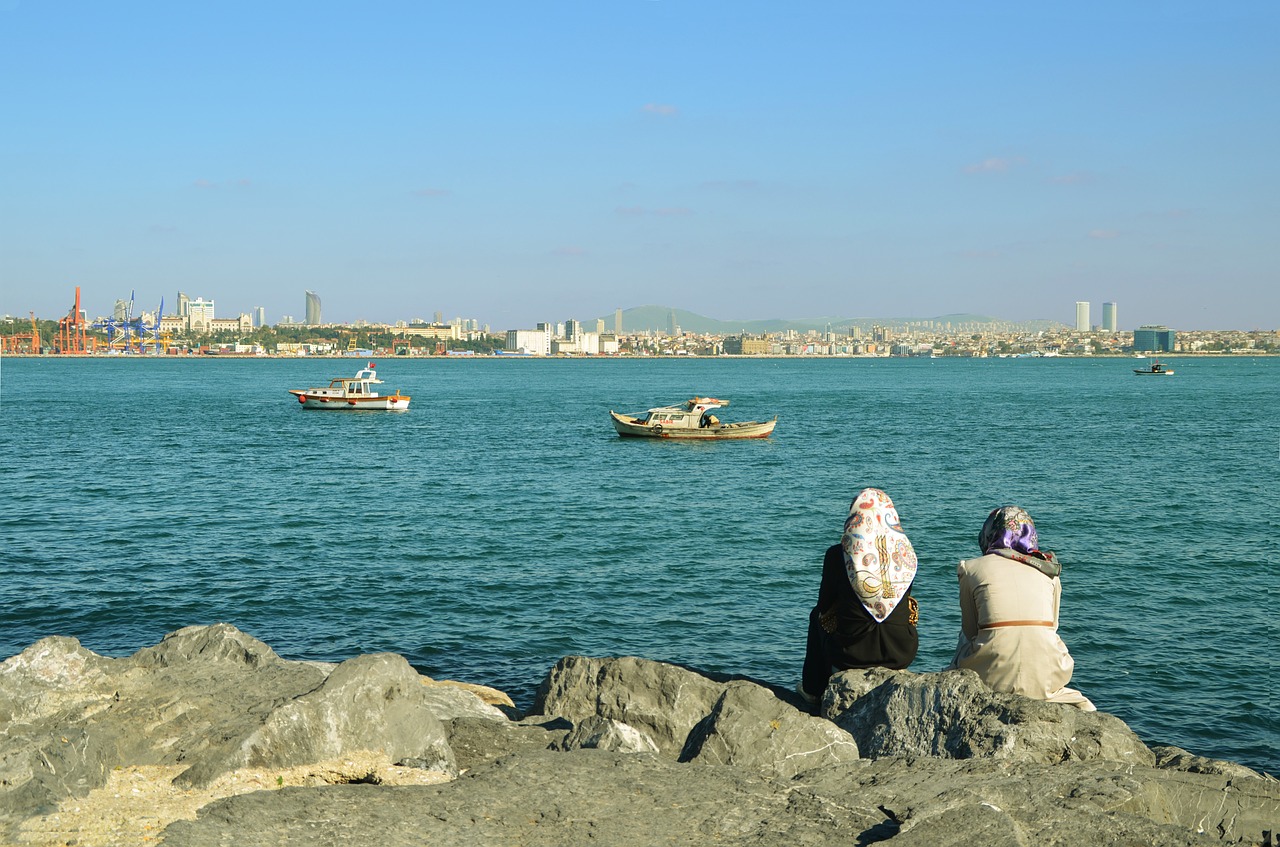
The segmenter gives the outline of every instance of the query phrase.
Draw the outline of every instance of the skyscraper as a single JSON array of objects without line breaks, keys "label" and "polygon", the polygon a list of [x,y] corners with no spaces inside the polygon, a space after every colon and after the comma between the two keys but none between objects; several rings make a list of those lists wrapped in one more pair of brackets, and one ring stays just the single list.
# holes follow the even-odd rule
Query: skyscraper
[{"label": "skyscraper", "polygon": [[255,327],[260,328],[266,326],[265,308],[261,306],[256,306],[254,309],[254,323]]},{"label": "skyscraper", "polygon": [[1090,328],[1090,303],[1087,301],[1076,301],[1076,321],[1075,330],[1081,332],[1088,332]]},{"label": "skyscraper", "polygon": [[317,326],[321,324],[321,301],[318,295],[314,292],[310,290],[305,290],[305,296],[306,300],[305,305],[305,313],[304,324],[312,326]]},{"label": "skyscraper", "polygon": [[619,308],[615,310],[614,321],[614,332],[620,336],[623,332],[623,310]]},{"label": "skyscraper", "polygon": [[1107,332],[1116,332],[1118,328],[1117,319],[1116,306],[1116,302],[1104,302],[1103,306],[1102,329]]}]

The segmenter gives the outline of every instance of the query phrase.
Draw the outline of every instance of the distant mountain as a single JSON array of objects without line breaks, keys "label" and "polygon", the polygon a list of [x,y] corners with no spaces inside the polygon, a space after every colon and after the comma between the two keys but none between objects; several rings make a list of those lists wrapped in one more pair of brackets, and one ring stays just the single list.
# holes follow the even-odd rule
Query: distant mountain
[{"label": "distant mountain", "polygon": [[[907,324],[918,325],[923,321],[932,321],[936,327],[982,324],[1014,324],[1029,331],[1063,327],[1061,322],[1045,320],[1011,322],[988,316],[969,314],[952,314],[933,317],[897,317],[853,318],[832,316],[794,319],[721,320],[666,306],[646,305],[623,310],[623,332],[668,331],[673,313],[676,325],[683,331],[701,334],[735,334],[744,333],[758,335],[793,330],[797,332],[824,331],[829,327],[836,331],[846,331],[851,325],[867,330],[876,325],[892,328],[904,328]],[[610,314],[600,318],[609,332],[614,330],[615,316]]]}]

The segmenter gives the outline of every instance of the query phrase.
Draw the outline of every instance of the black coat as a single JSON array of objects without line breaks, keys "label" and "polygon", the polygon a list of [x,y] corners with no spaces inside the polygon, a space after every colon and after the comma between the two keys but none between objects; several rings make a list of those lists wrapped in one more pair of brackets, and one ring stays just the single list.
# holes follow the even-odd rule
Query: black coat
[{"label": "black coat", "polygon": [[826,657],[836,669],[880,667],[903,670],[913,661],[918,650],[918,634],[914,621],[916,604],[908,591],[883,622],[877,622],[860,602],[849,580],[840,545],[833,545],[826,551],[818,600],[814,613],[821,621]]}]

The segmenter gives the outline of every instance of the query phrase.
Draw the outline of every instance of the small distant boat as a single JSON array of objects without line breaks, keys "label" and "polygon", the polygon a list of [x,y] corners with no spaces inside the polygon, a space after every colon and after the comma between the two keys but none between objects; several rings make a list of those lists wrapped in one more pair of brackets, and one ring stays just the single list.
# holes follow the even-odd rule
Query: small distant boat
[{"label": "small distant boat", "polygon": [[1133,373],[1137,375],[1150,375],[1163,376],[1172,375],[1176,372],[1171,368],[1161,363],[1157,360],[1153,360],[1148,367],[1139,369],[1137,368],[1133,369]]},{"label": "small distant boat", "polygon": [[338,411],[357,411],[370,410],[403,412],[408,410],[411,397],[400,394],[399,389],[392,395],[382,395],[373,387],[383,382],[376,377],[375,363],[369,362],[367,367],[359,370],[354,377],[341,377],[332,379],[327,387],[317,387],[302,389],[290,389],[289,393],[296,396],[302,408]]},{"label": "small distant boat", "polygon": [[696,396],[683,403],[649,409],[641,415],[623,415],[610,410],[613,426],[620,436],[677,439],[695,439],[712,440],[764,438],[770,436],[776,426],[777,416],[769,420],[732,423],[722,423],[713,411],[729,405],[729,401],[716,398]]}]

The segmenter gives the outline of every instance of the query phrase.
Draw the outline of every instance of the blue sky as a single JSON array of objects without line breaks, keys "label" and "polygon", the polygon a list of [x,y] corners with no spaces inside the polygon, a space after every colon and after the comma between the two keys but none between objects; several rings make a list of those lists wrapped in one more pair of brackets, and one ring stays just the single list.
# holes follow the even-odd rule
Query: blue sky
[{"label": "blue sky", "polygon": [[1280,166],[1280,3],[720,2],[716,0],[596,0],[592,2],[80,2],[0,0],[0,313],[65,315],[77,284],[92,316],[135,291],[139,307],[173,302],[177,291],[216,300],[219,317],[264,306],[269,322],[303,314],[303,289],[321,294],[326,321],[472,317],[498,330],[658,303],[728,320],[830,315],[927,317],[958,312],[1074,322],[1074,301],[1117,302],[1121,328],[1160,322],[1179,329],[1280,328]]}]

